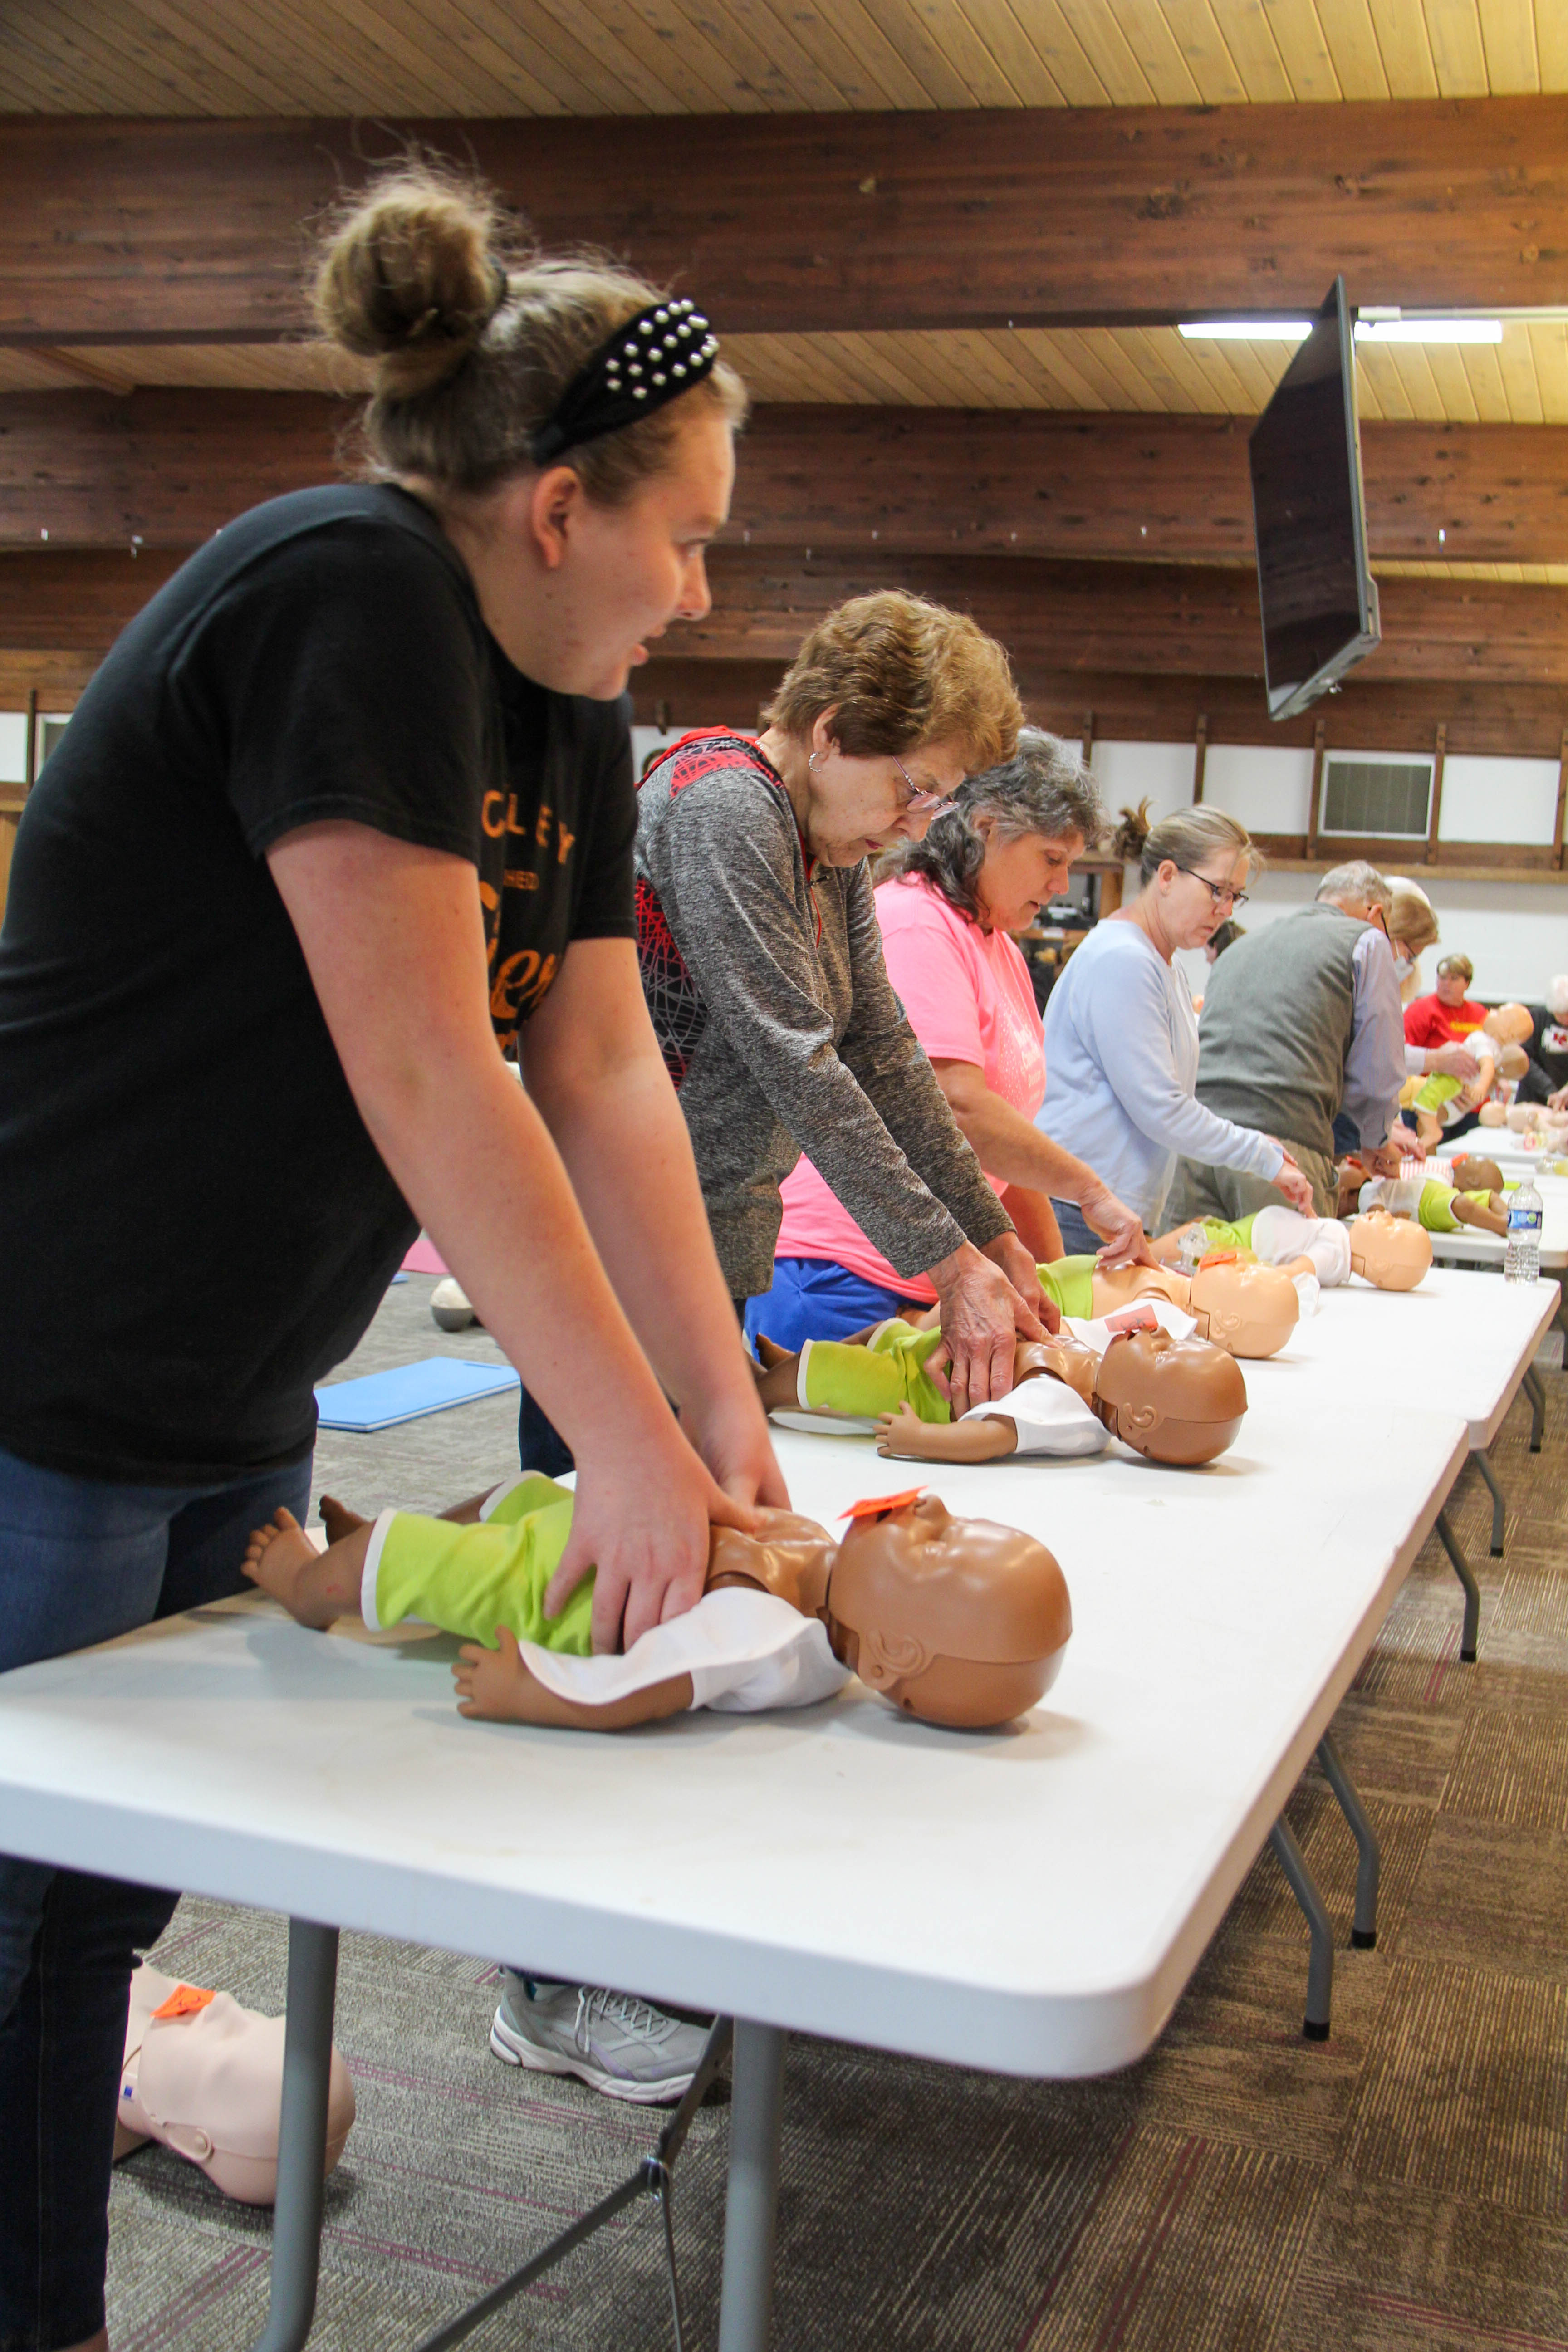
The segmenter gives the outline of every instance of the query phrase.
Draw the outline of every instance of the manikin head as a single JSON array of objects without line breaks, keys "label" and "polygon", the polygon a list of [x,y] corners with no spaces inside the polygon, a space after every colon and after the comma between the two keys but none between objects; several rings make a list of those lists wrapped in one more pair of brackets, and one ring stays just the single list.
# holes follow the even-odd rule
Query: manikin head
[{"label": "manikin head", "polygon": [[1456,1189],[1464,1192],[1501,1192],[1503,1187],[1502,1172],[1495,1160],[1475,1155],[1462,1154],[1455,1157],[1451,1163],[1451,1178]]},{"label": "manikin head", "polygon": [[1516,1001],[1497,1005],[1489,1011],[1482,1024],[1484,1033],[1500,1045],[1517,1048],[1528,1045],[1533,1036],[1534,1020],[1527,1007]]},{"label": "manikin head", "polygon": [[822,1615],[826,1602],[829,1576],[837,1548],[828,1532],[816,1523],[788,1510],[764,1508],[759,1512],[760,1526],[754,1535],[721,1526],[711,1527],[706,1591],[733,1587],[746,1587],[769,1592],[806,1615]]},{"label": "manikin head", "polygon": [[1387,1210],[1376,1209],[1356,1219],[1350,1228],[1352,1270],[1380,1289],[1406,1292],[1418,1285],[1432,1264],[1432,1247],[1429,1234],[1412,1220],[1394,1217]]},{"label": "manikin head", "polygon": [[832,1570],[826,1622],[836,1654],[891,1705],[922,1721],[955,1727],[984,1728],[1003,1726],[1037,1704],[1056,1678],[1071,1629],[1070,1604],[1061,1570],[1048,1549],[1022,1531],[981,1519],[952,1517],[936,1496],[919,1494],[853,1519]]},{"label": "manikin head", "polygon": [[1222,1253],[1203,1261],[1191,1282],[1191,1311],[1205,1328],[1207,1337],[1234,1356],[1258,1359],[1273,1356],[1288,1341],[1300,1318],[1300,1297],[1289,1275],[1281,1268],[1244,1262],[1234,1253]]},{"label": "manikin head", "polygon": [[1179,1340],[1156,1327],[1123,1333],[1113,1338],[1099,1365],[1098,1396],[1100,1416],[1112,1433],[1139,1454],[1161,1464],[1192,1465],[1212,1461],[1234,1442],[1247,1403],[1244,1379],[1233,1357],[1219,1346],[1196,1339]]}]

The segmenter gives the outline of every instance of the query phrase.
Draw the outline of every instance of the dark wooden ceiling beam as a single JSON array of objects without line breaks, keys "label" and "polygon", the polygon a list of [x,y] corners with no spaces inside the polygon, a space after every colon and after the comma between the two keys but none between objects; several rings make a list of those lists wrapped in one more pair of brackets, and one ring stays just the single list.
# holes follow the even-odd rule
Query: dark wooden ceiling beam
[{"label": "dark wooden ceiling beam", "polygon": [[[1017,677],[1032,719],[1077,742],[1091,712],[1096,740],[1192,742],[1200,717],[1206,719],[1209,744],[1258,744],[1310,749],[1321,716],[1330,748],[1383,751],[1430,750],[1436,723],[1446,722],[1449,753],[1557,758],[1568,719],[1568,686],[1508,686],[1472,681],[1377,681],[1354,674],[1338,697],[1279,727],[1268,719],[1261,682],[1243,677],[1076,671],[1020,665]],[[751,726],[782,675],[779,663],[695,661],[679,654],[660,656],[633,676],[633,697],[638,723],[682,727],[721,722]]]},{"label": "dark wooden ceiling beam", "polygon": [[474,121],[365,125],[305,120],[181,121],[20,116],[0,120],[0,341],[50,343],[277,339],[298,331],[304,225],[327,201],[412,139],[479,166],[552,243],[594,241],[700,295],[723,331],[909,329],[1168,320],[1197,310],[1235,314],[1314,305],[1339,269],[1354,301],[1421,307],[1540,305],[1568,300],[1568,95],[1451,100],[1219,108]]},{"label": "dark wooden ceiling beam", "polygon": [[[1023,677],[1139,668],[1151,676],[1258,677],[1262,665],[1255,581],[1247,571],[1206,566],[921,556],[813,557],[726,547],[712,555],[713,609],[703,621],[679,625],[667,643],[671,658],[723,663],[779,664],[791,658],[811,621],[847,596],[887,586],[901,585],[967,611],[1003,642]],[[1380,682],[1430,679],[1543,688],[1568,684],[1568,589],[1399,578],[1383,583],[1384,643],[1361,673]],[[0,647],[102,650],[179,561],[175,552],[39,551],[0,555]]]},{"label": "dark wooden ceiling beam", "polygon": [[[1252,535],[1244,418],[767,404],[755,411],[742,446],[729,541],[754,546],[905,552],[1251,561]],[[191,547],[250,504],[334,476],[353,446],[353,404],[318,394],[148,389],[122,398],[86,392],[0,394],[0,545],[127,546]],[[1363,428],[1369,538],[1377,557],[1568,562],[1568,426],[1373,423]]]}]

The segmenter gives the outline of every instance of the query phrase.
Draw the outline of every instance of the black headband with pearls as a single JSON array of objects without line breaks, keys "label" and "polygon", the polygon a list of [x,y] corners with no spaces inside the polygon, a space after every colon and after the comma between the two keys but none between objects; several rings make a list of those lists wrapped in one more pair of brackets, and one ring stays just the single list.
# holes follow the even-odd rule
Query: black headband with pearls
[{"label": "black headband with pearls", "polygon": [[720,348],[707,320],[689,299],[651,305],[616,331],[570,383],[549,419],[531,436],[530,453],[536,466],[549,465],[570,448],[635,423],[679,395],[710,373]]}]

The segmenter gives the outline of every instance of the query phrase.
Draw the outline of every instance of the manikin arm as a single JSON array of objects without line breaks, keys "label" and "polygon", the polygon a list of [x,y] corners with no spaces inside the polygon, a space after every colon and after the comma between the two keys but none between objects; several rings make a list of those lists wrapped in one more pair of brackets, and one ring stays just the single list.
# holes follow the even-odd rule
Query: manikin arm
[{"label": "manikin arm", "polygon": [[964,1464],[978,1464],[1006,1457],[1017,1451],[1016,1423],[1008,1417],[993,1414],[979,1419],[943,1423],[922,1423],[906,1403],[895,1413],[878,1420],[878,1451],[882,1456]]},{"label": "manikin arm", "polygon": [[1508,1231],[1508,1218],[1500,1195],[1493,1192],[1484,1203],[1456,1191],[1450,1204],[1452,1213],[1458,1223],[1505,1238]]},{"label": "manikin arm", "polygon": [[691,1675],[682,1674],[603,1705],[592,1705],[563,1698],[538,1681],[522,1658],[515,1633],[504,1627],[498,1629],[499,1649],[465,1643],[453,1668],[459,1713],[473,1718],[520,1722],[550,1727],[616,1732],[689,1710],[693,1701]]}]

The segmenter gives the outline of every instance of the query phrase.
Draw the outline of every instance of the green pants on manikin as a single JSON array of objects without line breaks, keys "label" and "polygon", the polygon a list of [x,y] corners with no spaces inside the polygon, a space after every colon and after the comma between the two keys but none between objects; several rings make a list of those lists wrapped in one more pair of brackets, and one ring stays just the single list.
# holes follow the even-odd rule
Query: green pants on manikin
[{"label": "green pants on manikin", "polygon": [[498,1628],[506,1625],[519,1639],[571,1655],[592,1655],[591,1619],[595,1579],[590,1574],[575,1589],[558,1618],[544,1615],[544,1593],[567,1546],[573,1522],[574,1498],[570,1491],[539,1474],[531,1474],[500,1495],[480,1524],[465,1524],[408,1512],[386,1512],[380,1517],[367,1555],[361,1609],[367,1624],[386,1628],[411,1619],[493,1646]]},{"label": "green pants on manikin", "polygon": [[[876,1328],[866,1343],[810,1339],[801,1349],[796,1391],[801,1404],[811,1410],[876,1419],[907,1403],[921,1421],[945,1424],[951,1418],[948,1402],[936,1388],[924,1366],[942,1340],[939,1328],[916,1329],[896,1318]],[[1091,1318],[1094,1259],[1085,1255],[1037,1267],[1042,1287],[1065,1318]]]},{"label": "green pants on manikin", "polygon": [[951,1419],[949,1406],[924,1369],[928,1359],[942,1344],[940,1328],[916,1329],[896,1318],[878,1327],[865,1344],[808,1339],[800,1350],[796,1392],[802,1404],[812,1410],[876,1419],[907,1403],[921,1421],[943,1424]]}]

